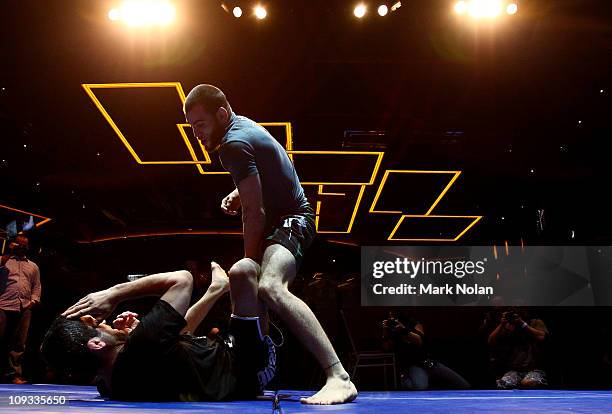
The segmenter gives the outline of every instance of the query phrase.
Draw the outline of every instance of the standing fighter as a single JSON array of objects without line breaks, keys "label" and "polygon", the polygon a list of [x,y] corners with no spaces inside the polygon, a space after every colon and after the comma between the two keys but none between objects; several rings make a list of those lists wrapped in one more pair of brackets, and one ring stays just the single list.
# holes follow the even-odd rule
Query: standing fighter
[{"label": "standing fighter", "polygon": [[235,215],[242,206],[242,213],[245,257],[261,264],[261,274],[257,294],[266,304],[287,323],[292,331],[316,358],[325,372],[327,379],[323,388],[313,396],[301,399],[304,404],[333,404],[349,402],[356,398],[357,391],[340,361],[321,325],[307,305],[288,290],[288,285],[294,278],[305,251],[315,236],[314,213],[306,198],[293,165],[283,147],[262,127],[250,119],[235,114],[222,91],[215,86],[202,84],[195,87],[186,98],[184,109],[187,120],[191,125],[197,138],[202,141],[208,153],[218,151],[222,165],[232,176],[236,189],[222,200],[221,207],[226,214]]}]

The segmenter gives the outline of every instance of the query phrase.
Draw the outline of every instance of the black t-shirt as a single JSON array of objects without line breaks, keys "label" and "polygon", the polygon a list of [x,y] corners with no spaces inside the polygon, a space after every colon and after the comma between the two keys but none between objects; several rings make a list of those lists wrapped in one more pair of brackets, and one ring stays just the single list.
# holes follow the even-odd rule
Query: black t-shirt
[{"label": "black t-shirt", "polygon": [[186,324],[184,319],[173,307],[163,300],[159,300],[128,337],[127,342],[117,357],[112,372],[110,397],[117,400],[132,401],[184,401],[221,400],[230,398],[236,390],[236,378],[233,356],[223,342],[179,334]]},{"label": "black t-shirt", "polygon": [[219,150],[220,161],[225,169],[229,172],[236,186],[245,178],[252,175],[259,174],[261,182],[263,202],[268,221],[273,221],[285,215],[295,213],[308,204],[294,166],[286,151],[280,144],[267,130],[248,118],[233,114]]},{"label": "black t-shirt", "polygon": [[[493,356],[497,361],[499,367],[504,370],[528,371],[543,368],[543,356],[542,343],[534,339],[532,335],[519,327],[516,327],[514,331],[510,332],[502,331],[499,336],[492,350]],[[533,319],[528,322],[531,327],[544,331],[548,335],[547,327],[541,319]]]},{"label": "black t-shirt", "polygon": [[397,330],[391,329],[389,338],[393,343],[393,351],[395,352],[398,362],[398,366],[405,367],[421,364],[423,360],[427,358],[427,353],[424,342],[419,346],[415,345],[403,337],[410,332],[416,333],[415,327],[420,323],[418,320],[410,319],[406,321],[400,321],[406,328]]}]

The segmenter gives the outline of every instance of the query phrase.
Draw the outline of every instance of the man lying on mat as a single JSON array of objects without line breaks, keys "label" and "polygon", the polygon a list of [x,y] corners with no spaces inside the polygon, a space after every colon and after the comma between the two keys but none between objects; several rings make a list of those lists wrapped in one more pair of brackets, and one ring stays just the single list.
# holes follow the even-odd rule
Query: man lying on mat
[{"label": "man lying on mat", "polygon": [[[46,361],[54,369],[67,369],[76,374],[91,373],[96,379],[101,394],[115,400],[132,401],[190,401],[240,399],[255,398],[274,375],[276,358],[273,344],[269,337],[262,336],[257,315],[257,280],[245,280],[245,274],[259,274],[258,264],[249,259],[242,259],[232,266],[228,275],[217,263],[211,263],[212,283],[202,298],[188,310],[193,281],[190,272],[180,271],[152,275],[87,295],[69,308],[55,320],[44,338],[41,350]],[[209,339],[191,335],[213,305],[229,288],[233,305],[233,311],[228,338]],[[149,295],[162,295],[148,314],[139,321],[134,313],[126,312],[118,315],[111,326],[101,321],[110,315],[119,302]]]}]

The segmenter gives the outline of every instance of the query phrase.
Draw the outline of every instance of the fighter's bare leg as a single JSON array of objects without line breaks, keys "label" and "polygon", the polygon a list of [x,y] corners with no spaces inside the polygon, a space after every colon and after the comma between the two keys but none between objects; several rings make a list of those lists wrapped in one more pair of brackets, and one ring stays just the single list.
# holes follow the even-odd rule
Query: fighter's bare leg
[{"label": "fighter's bare leg", "polygon": [[230,284],[230,292],[234,315],[244,317],[258,316],[258,276],[260,272],[260,266],[254,261],[247,258],[243,258],[234,264],[230,269],[228,273]]},{"label": "fighter's bare leg", "polygon": [[229,278],[227,274],[223,268],[216,262],[212,261],[211,264],[211,287],[217,287],[226,292],[229,290]]},{"label": "fighter's bare leg", "polygon": [[268,307],[265,302],[262,301],[261,298],[258,298],[258,313],[257,313],[259,317],[261,329],[263,334],[265,335],[269,334],[269,320]]},{"label": "fighter's bare leg", "polygon": [[230,289],[229,279],[225,271],[215,262],[211,262],[211,269],[212,279],[211,284],[203,296],[192,306],[188,309],[185,318],[187,324],[181,333],[194,332],[207,315],[218,299],[224,295]]},{"label": "fighter's bare leg", "polygon": [[307,305],[288,290],[289,283],[294,279],[296,272],[295,259],[289,250],[278,244],[273,244],[265,250],[262,262],[262,271],[259,283],[259,296],[267,304],[270,309],[282,318],[296,336],[315,357],[324,370],[327,377],[326,383],[322,389],[314,395],[301,401],[308,404],[335,404],[349,402],[357,398],[357,391],[348,374],[342,365],[332,345],[315,315]]}]

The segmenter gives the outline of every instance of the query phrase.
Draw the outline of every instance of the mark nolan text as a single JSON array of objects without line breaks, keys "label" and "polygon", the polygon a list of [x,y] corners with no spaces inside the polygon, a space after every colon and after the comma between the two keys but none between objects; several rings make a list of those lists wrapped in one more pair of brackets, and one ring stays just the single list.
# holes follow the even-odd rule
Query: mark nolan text
[{"label": "mark nolan text", "polygon": [[426,295],[494,295],[494,288],[490,286],[481,286],[477,284],[472,285],[462,284],[438,286],[431,284],[422,284],[418,286],[404,284],[397,286],[384,286],[381,284],[375,284],[373,287],[373,293],[377,295],[414,295],[412,294]]}]

